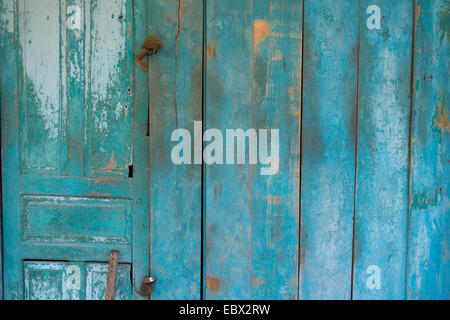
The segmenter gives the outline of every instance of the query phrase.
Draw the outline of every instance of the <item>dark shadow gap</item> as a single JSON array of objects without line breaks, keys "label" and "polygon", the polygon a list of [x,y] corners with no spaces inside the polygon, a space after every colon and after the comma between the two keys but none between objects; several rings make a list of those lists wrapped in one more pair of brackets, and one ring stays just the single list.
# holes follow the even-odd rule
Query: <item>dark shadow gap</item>
[{"label": "dark shadow gap", "polygon": [[[205,287],[204,289],[205,279],[204,271],[205,267],[205,236],[206,238],[205,221],[206,217],[205,198],[206,185],[205,178],[205,168],[202,162],[201,169],[201,243],[200,262],[200,301],[205,299],[204,295]],[[206,70],[207,66],[206,63],[207,59],[205,55],[206,54],[207,32],[206,34],[207,22],[207,0],[203,0],[203,12],[202,35],[202,110],[201,114],[202,118],[202,137],[205,130],[205,125],[206,119],[205,114],[206,92]],[[202,138],[202,153],[204,149],[204,142]]]},{"label": "dark shadow gap", "polygon": [[297,300],[301,299],[300,298],[301,283],[300,279],[301,273],[301,262],[302,258],[301,245],[301,239],[302,217],[302,178],[303,156],[303,106],[304,96],[303,90],[304,78],[304,66],[305,48],[304,44],[305,32],[305,0],[303,0],[302,5],[302,39],[301,48],[302,46],[301,55],[301,74],[302,72],[300,88],[301,99],[300,108],[301,108],[300,112],[299,127],[300,125],[299,135],[300,133],[299,141],[300,145],[299,174],[299,211],[298,234],[298,259],[297,263],[298,267],[297,284],[298,282],[297,295]]},{"label": "dark shadow gap", "polygon": [[412,178],[413,156],[413,132],[414,108],[415,86],[415,58],[416,36],[417,25],[419,17],[417,11],[417,1],[414,1],[413,8],[413,13],[412,17],[413,21],[412,26],[412,36],[411,69],[411,86],[410,93],[411,99],[410,103],[409,136],[409,152],[408,159],[409,163],[408,168],[408,206],[406,220],[407,227],[406,242],[405,272],[405,299],[408,300],[408,263],[409,255],[410,233],[410,220],[412,196],[411,192],[412,188]]},{"label": "dark shadow gap", "polygon": [[358,159],[358,136],[359,114],[359,93],[360,71],[360,54],[361,32],[361,0],[358,3],[358,27],[357,60],[357,72],[356,79],[357,83],[356,92],[355,120],[355,159],[354,182],[353,212],[353,216],[352,249],[351,276],[351,289],[350,299],[353,300],[354,296],[354,284],[355,254],[355,250],[356,246],[355,241],[356,237],[356,212],[357,190]]}]

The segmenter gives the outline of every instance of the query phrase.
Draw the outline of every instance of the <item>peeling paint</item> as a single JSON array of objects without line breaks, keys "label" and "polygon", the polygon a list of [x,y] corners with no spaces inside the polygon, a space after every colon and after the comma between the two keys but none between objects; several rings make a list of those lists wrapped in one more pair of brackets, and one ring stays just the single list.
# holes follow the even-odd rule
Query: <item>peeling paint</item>
[{"label": "peeling paint", "polygon": [[14,22],[12,19],[12,21],[7,18],[12,17],[13,13],[13,8],[8,8],[8,5],[3,0],[0,4],[1,5],[0,12],[0,18],[1,28],[5,30],[6,30],[7,33],[13,34],[14,30]]},{"label": "peeling paint", "polygon": [[175,37],[175,67],[174,88],[174,101],[175,113],[176,125],[178,128],[178,116],[177,95],[177,90],[178,68],[178,41],[181,33],[182,15],[182,0],[178,0],[178,28],[177,33]]},{"label": "peeling paint", "polygon": [[207,42],[207,64],[211,58],[215,58],[216,54],[216,50],[214,46],[213,46],[211,42]]},{"label": "peeling paint", "polygon": [[411,207],[412,210],[425,210],[438,205],[442,196],[442,191],[439,189],[429,192],[425,191],[425,192],[418,193],[414,193],[412,196],[412,200]]},{"label": "peeling paint", "polygon": [[415,27],[417,32],[418,22],[420,17],[421,11],[421,6],[419,5],[417,5],[415,9]]},{"label": "peeling paint", "polygon": [[439,27],[441,31],[443,36],[440,39],[445,38],[449,43],[450,39],[448,36],[448,35],[450,32],[450,6],[446,5],[448,6],[443,10],[439,16]]},{"label": "peeling paint", "polygon": [[443,88],[441,86],[439,93],[439,99],[437,105],[437,115],[434,120],[434,127],[439,129],[443,135],[446,131],[450,131],[449,116],[449,112],[446,103],[444,107],[444,100],[446,100],[444,96]]},{"label": "peeling paint", "polygon": [[[121,182],[125,179],[122,178],[106,177],[101,177],[97,178],[86,178],[86,180],[91,181],[92,181],[96,184],[101,183],[120,182]],[[94,192],[93,190],[92,192]]]},{"label": "peeling paint", "polygon": [[269,32],[270,26],[266,21],[262,20],[255,20],[254,23],[254,32],[253,39],[254,45],[258,45],[267,35]]},{"label": "peeling paint", "polygon": [[218,292],[219,291],[222,280],[221,280],[217,278],[206,275],[206,288],[213,292],[214,294]]},{"label": "peeling paint", "polygon": [[[60,98],[61,94],[60,89],[60,65],[54,62],[60,60],[59,49],[59,39],[57,31],[59,23],[58,17],[59,7],[59,3],[52,1],[45,1],[42,5],[46,7],[48,11],[42,12],[31,11],[32,8],[26,7],[25,18],[28,22],[21,42],[24,58],[24,70],[28,88],[30,92],[28,99],[34,98],[36,101],[27,101],[36,105],[38,114],[42,118],[43,124],[47,133],[47,138],[53,140],[58,138],[60,134]],[[43,39],[40,38],[41,35],[46,35],[45,46],[42,46]],[[35,28],[39,28],[39,33],[35,32]],[[51,19],[45,18],[49,15]],[[36,52],[41,53],[36,56]]]},{"label": "peeling paint", "polygon": [[111,156],[110,161],[107,165],[105,169],[108,170],[116,170],[117,168],[117,162],[115,159],[114,151]]}]

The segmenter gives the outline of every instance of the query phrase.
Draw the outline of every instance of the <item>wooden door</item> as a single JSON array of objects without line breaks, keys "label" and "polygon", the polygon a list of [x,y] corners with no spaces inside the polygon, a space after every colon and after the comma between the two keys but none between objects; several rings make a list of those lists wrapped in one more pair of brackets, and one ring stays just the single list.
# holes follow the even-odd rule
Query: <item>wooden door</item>
[{"label": "wooden door", "polygon": [[147,8],[145,3],[138,1],[114,0],[3,0],[2,5],[2,134],[4,256],[4,289],[6,299],[104,299],[107,264],[110,250],[120,250],[116,299],[137,298],[141,281],[149,272],[149,189],[147,125],[148,117],[148,96],[147,73],[136,68],[134,59],[137,48],[147,35]]}]

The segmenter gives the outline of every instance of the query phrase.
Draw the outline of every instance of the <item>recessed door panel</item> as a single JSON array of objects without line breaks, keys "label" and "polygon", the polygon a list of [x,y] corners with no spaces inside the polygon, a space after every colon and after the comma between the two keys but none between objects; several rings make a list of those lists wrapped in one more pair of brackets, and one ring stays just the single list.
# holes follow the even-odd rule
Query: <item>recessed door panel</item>
[{"label": "recessed door panel", "polygon": [[113,243],[130,244],[132,236],[132,204],[130,200],[110,199],[102,199],[78,197],[38,196],[24,196],[22,200],[23,204],[22,220],[23,226],[23,239],[26,241],[34,241],[44,243]]},{"label": "recessed door panel", "polygon": [[[108,265],[103,263],[56,262],[40,262],[26,261],[24,267],[25,300],[105,300]],[[127,264],[118,264],[115,294],[115,300],[128,300],[132,297],[131,274],[131,266]]]}]

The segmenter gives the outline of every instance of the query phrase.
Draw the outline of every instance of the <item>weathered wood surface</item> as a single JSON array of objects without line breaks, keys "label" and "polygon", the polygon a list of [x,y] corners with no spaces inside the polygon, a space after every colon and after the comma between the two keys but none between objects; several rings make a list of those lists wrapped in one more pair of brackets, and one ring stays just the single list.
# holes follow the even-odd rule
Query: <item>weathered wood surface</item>
[{"label": "weathered wood surface", "polygon": [[[107,261],[111,250],[121,250],[120,262],[129,264],[132,269],[128,274],[137,285],[149,272],[149,206],[148,141],[146,137],[148,120],[148,74],[135,68],[134,55],[138,42],[146,38],[147,8],[146,3],[121,0],[45,0],[37,2],[29,0],[1,1],[2,23],[2,96],[2,147],[4,243],[5,299],[24,299],[24,261]],[[42,282],[43,286],[53,286],[44,279],[38,277]],[[133,298],[140,298],[134,291],[129,291]]]},{"label": "weathered wood surface", "polygon": [[205,221],[204,278],[206,299],[296,299],[298,279],[298,206],[300,136],[301,38],[302,1],[289,2],[275,1],[206,1],[206,28],[205,129],[215,128],[224,131],[228,129],[280,129],[280,171],[272,176],[261,176],[259,165],[213,165],[204,167],[204,217]]},{"label": "weathered wood surface", "polygon": [[407,294],[409,299],[450,299],[450,228],[449,195],[450,189],[449,108],[448,104],[450,91],[449,80],[450,56],[450,2],[446,0],[429,1],[417,0],[415,6],[414,82],[413,83],[414,93],[412,121],[412,142],[409,228]]},{"label": "weathered wood surface", "polygon": [[350,299],[351,289],[354,180],[355,164],[357,68],[358,50],[358,8],[353,1],[305,1],[303,94],[301,208],[300,299]]},{"label": "weathered wood surface", "polygon": [[[70,262],[72,263],[60,262],[56,262],[28,261],[24,263],[24,292],[26,300],[105,300],[108,274],[108,264]],[[128,264],[119,264],[117,268],[117,277],[114,300],[130,300],[132,297],[131,272],[131,266]]]},{"label": "weathered wood surface", "polygon": [[[105,299],[108,252],[120,249],[115,299],[138,299],[136,292],[145,274],[157,277],[151,299],[450,299],[448,114],[449,76],[449,0],[352,1],[348,0],[250,0],[236,1],[198,0],[144,1],[106,0],[0,0],[0,81],[2,149],[4,280],[5,299]],[[261,175],[261,164],[229,165],[207,164],[175,165],[171,160],[172,131],[186,128],[194,139],[194,121],[203,121],[203,131],[210,129],[280,129],[279,171],[273,176]],[[149,58],[149,73],[136,69],[134,55],[148,33],[164,41],[159,53]],[[379,22],[372,20],[379,7]]]},{"label": "weathered wood surface", "polygon": [[[370,29],[365,25],[368,18],[367,9],[373,2],[361,0],[360,11],[360,39],[358,100],[357,159],[355,218],[353,299],[406,299],[406,257],[408,202],[410,113],[411,101],[411,68],[413,31],[413,3],[408,0],[399,1],[377,1],[382,17],[380,29]],[[379,274],[381,283],[376,283]]]},{"label": "weathered wood surface", "polygon": [[105,300],[114,300],[115,296],[116,289],[117,271],[118,265],[119,251],[115,250],[113,250],[110,254],[109,260],[107,277],[106,288]]},{"label": "weathered wood surface", "polygon": [[201,165],[187,165],[177,166],[171,160],[171,151],[173,146],[171,135],[176,128],[184,128],[193,133],[194,121],[202,121],[202,98],[203,0],[178,0],[176,1],[149,1],[149,33],[162,41],[164,45],[158,54],[150,58],[149,82],[150,118],[150,162],[151,184],[150,191],[151,233],[151,272],[157,279],[152,295],[152,299],[199,299],[201,289],[201,192]]}]

